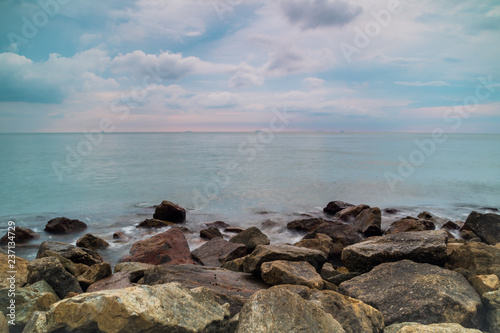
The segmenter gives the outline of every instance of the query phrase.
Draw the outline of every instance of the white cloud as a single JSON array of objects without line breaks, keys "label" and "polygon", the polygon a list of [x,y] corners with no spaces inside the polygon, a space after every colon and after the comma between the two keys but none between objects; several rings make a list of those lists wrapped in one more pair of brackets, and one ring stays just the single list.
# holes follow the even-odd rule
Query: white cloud
[{"label": "white cloud", "polygon": [[241,63],[237,68],[235,73],[229,81],[229,86],[232,88],[236,88],[254,86],[260,86],[264,83],[264,79],[261,70],[255,68],[245,63]]},{"label": "white cloud", "polygon": [[450,84],[444,81],[437,81],[423,82],[417,81],[415,82],[396,82],[394,83],[398,85],[411,86],[419,87],[428,86],[432,86],[436,87],[445,86],[450,86]]}]

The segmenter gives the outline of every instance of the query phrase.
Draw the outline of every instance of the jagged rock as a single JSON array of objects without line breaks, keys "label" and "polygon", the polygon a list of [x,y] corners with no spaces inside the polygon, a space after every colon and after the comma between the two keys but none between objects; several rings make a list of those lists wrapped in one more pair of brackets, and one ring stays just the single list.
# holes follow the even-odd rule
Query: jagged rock
[{"label": "jagged rock", "polygon": [[89,233],[83,236],[79,239],[77,240],[76,244],[77,246],[94,250],[107,248],[111,245],[106,241]]},{"label": "jagged rock", "polygon": [[345,331],[337,321],[318,306],[305,300],[300,296],[288,290],[274,287],[267,290],[263,290],[255,293],[249,300],[242,309],[239,316],[239,321],[236,333],[275,332],[289,332],[344,333]]},{"label": "jagged rock", "polygon": [[[79,267],[74,263],[70,260],[62,256],[58,253],[50,250],[45,250],[45,251],[38,256],[37,255],[38,258],[53,257],[57,258],[66,270],[74,276],[77,277],[85,272],[86,270],[81,271],[80,267]],[[87,269],[88,269],[88,266],[84,265]],[[79,264],[82,265],[84,264]]]},{"label": "jagged rock", "polygon": [[304,236],[303,239],[309,239],[316,238],[316,234],[324,234],[328,236],[332,239],[332,243],[330,253],[330,257],[334,259],[340,259],[341,254],[344,247],[357,243],[362,241],[363,239],[358,232],[353,226],[349,225],[339,222],[329,222],[321,225],[314,231]]},{"label": "jagged rock", "polygon": [[100,280],[92,284],[87,288],[86,292],[89,293],[99,291],[115,289],[122,289],[126,288],[133,287],[132,280],[130,272],[124,272],[120,272],[106,278]]},{"label": "jagged rock", "polygon": [[429,263],[441,266],[445,264],[447,257],[447,235],[445,231],[441,230],[437,231],[407,232],[375,237],[370,238],[362,242],[344,248],[342,255],[342,261],[347,268],[352,272],[366,272],[378,265],[385,262],[392,262],[407,259],[418,262]]},{"label": "jagged rock", "polygon": [[339,212],[349,207],[353,207],[354,205],[340,201],[331,201],[333,202],[329,202],[325,208],[324,207],[323,212],[332,215],[334,215]]},{"label": "jagged rock", "polygon": [[262,279],[267,283],[273,285],[287,284],[302,285],[312,288],[319,289],[323,289],[324,284],[322,277],[318,274],[313,266],[307,262],[296,262],[280,260],[262,263],[261,270]]},{"label": "jagged rock", "polygon": [[203,238],[210,240],[216,238],[221,238],[223,237],[221,232],[220,232],[218,228],[214,227],[210,227],[206,229],[202,229],[200,232],[200,237]]},{"label": "jagged rock", "polygon": [[156,207],[153,217],[155,219],[176,223],[184,222],[186,218],[186,213],[185,209],[180,206],[169,201],[164,201]]},{"label": "jagged rock", "polygon": [[349,222],[355,219],[363,210],[371,208],[367,205],[362,204],[356,206],[348,207],[342,210],[335,214],[335,218],[340,220]]},{"label": "jagged rock", "polygon": [[372,236],[377,236],[382,235],[381,226],[381,212],[379,208],[375,207],[374,208],[370,208],[362,210],[355,218],[353,225],[358,231],[369,237]]},{"label": "jagged rock", "polygon": [[193,257],[202,263],[203,265],[208,266],[219,267],[223,265],[226,261],[230,261],[244,256],[247,254],[247,250],[244,244],[232,243],[221,238],[214,238],[192,252]]},{"label": "jagged rock", "polygon": [[321,270],[320,274],[323,279],[328,281],[331,278],[338,275],[343,274],[334,268],[332,264],[327,262],[327,263],[324,264]]},{"label": "jagged rock", "polygon": [[102,263],[100,264],[96,264],[90,267],[84,274],[80,275],[77,279],[80,284],[81,288],[85,291],[92,284],[102,279],[109,277],[112,273],[111,267],[109,263]]},{"label": "jagged rock", "polygon": [[481,298],[473,288],[462,275],[433,265],[418,263],[408,260],[404,260],[392,263],[385,263],[373,268],[370,272],[357,277],[343,283],[339,287],[339,292],[360,300],[380,310],[383,314],[386,325],[403,322],[418,322],[424,324],[432,324],[438,322],[444,322],[457,323],[466,327],[477,327],[480,322]]},{"label": "jagged rock", "polygon": [[155,265],[137,262],[125,262],[121,263],[118,263],[114,268],[114,273],[125,272],[131,273],[130,274],[130,281],[135,283],[136,282],[144,276],[144,272],[148,269],[155,267]]},{"label": "jagged rock", "polygon": [[332,256],[331,252],[336,253],[339,249],[329,236],[319,233],[314,238],[310,239],[304,239],[294,244],[294,246],[307,248],[321,251],[328,257]]},{"label": "jagged rock", "polygon": [[37,258],[40,258],[43,253],[47,250],[57,253],[63,257],[70,260],[75,263],[81,263],[86,265],[91,266],[95,264],[103,262],[103,258],[98,252],[85,248],[81,248],[65,243],[48,241],[44,241],[40,246],[37,254]]},{"label": "jagged rock", "polygon": [[313,231],[322,224],[324,223],[328,223],[328,221],[320,218],[309,218],[311,219],[306,219],[296,220],[288,223],[287,226],[288,229],[302,231],[307,232],[311,232]]},{"label": "jagged rock", "polygon": [[58,259],[54,257],[46,257],[44,258],[36,259],[29,263],[28,268],[29,272],[28,279],[28,283],[33,284],[39,281],[44,280],[53,288],[59,298],[63,298],[70,292],[82,293],[82,290],[76,278],[71,273],[67,272]]},{"label": "jagged rock", "polygon": [[36,239],[40,237],[40,235],[32,230],[28,228],[19,227],[15,227],[14,235],[9,235],[8,231],[0,240],[0,244],[2,245],[7,244],[12,241],[8,238],[14,236],[14,241],[16,244],[20,244],[28,242],[33,239]]},{"label": "jagged rock", "polygon": [[244,266],[246,259],[245,257],[241,257],[230,261],[226,261],[222,266],[223,268],[236,272],[244,272]]},{"label": "jagged rock", "polygon": [[463,274],[468,278],[473,276],[494,274],[500,277],[500,249],[496,247],[482,243],[476,242],[468,242],[457,246],[454,245],[445,266],[447,269],[454,270]]},{"label": "jagged rock", "polygon": [[431,230],[435,230],[435,224],[431,221],[420,219],[415,218],[408,216],[408,217],[398,220],[391,224],[389,228],[385,233],[386,235],[390,234],[394,234],[404,232],[413,232]]},{"label": "jagged rock", "polygon": [[417,323],[406,322],[408,323],[404,323],[394,324],[385,328],[384,333],[483,333],[479,330],[475,329],[465,328],[459,324],[449,323],[444,323],[428,325],[424,325]]},{"label": "jagged rock", "polygon": [[156,235],[150,238],[136,242],[132,245],[129,256],[125,256],[120,259],[120,262],[142,262],[156,265],[163,264],[194,264],[188,244],[184,235],[178,228],[173,228],[165,232]]},{"label": "jagged rock", "polygon": [[162,228],[172,226],[176,224],[172,222],[169,222],[157,219],[146,219],[138,225],[135,227],[140,228]]},{"label": "jagged rock", "polygon": [[51,309],[42,320],[34,316],[28,326],[37,326],[45,332],[58,332],[62,329],[78,332],[101,332],[105,333],[126,332],[147,332],[151,333],[170,332],[205,332],[215,333],[224,320],[229,320],[228,305],[220,306],[210,291],[204,288],[197,288],[189,290],[175,283],[153,286],[138,286],[124,289],[100,291],[89,294],[78,295],[54,304]]},{"label": "jagged rock", "polygon": [[482,214],[475,211],[471,212],[466,221],[465,224],[467,226],[485,242],[490,245],[494,245],[500,242],[500,215],[494,214],[493,213],[483,214]]},{"label": "jagged rock", "polygon": [[63,234],[77,232],[84,230],[88,227],[84,222],[74,219],[69,219],[65,217],[59,217],[51,220],[46,224],[45,229],[46,232],[57,234]]},{"label": "jagged rock", "polygon": [[474,276],[468,279],[471,285],[475,288],[479,295],[482,295],[487,292],[495,291],[500,289],[500,280],[497,275],[492,274],[490,275],[480,275]]},{"label": "jagged rock", "polygon": [[[9,288],[12,280],[8,279],[13,275],[15,275],[15,287],[18,288],[23,286],[27,283],[29,271],[28,270],[28,266],[29,262],[23,258],[15,256],[15,263],[8,261],[13,259],[7,255],[0,252],[0,289]],[[7,273],[12,271],[17,271],[15,274]],[[15,269],[13,270],[10,265],[14,265]]]},{"label": "jagged rock", "polygon": [[232,237],[229,241],[233,243],[237,243],[245,245],[249,253],[253,251],[258,245],[266,245],[270,244],[269,238],[264,234],[256,227],[251,227],[243,231]]},{"label": "jagged rock", "polygon": [[485,300],[486,305],[488,309],[487,320],[489,324],[490,333],[500,333],[500,291],[492,291],[494,292],[489,292],[482,295]]}]

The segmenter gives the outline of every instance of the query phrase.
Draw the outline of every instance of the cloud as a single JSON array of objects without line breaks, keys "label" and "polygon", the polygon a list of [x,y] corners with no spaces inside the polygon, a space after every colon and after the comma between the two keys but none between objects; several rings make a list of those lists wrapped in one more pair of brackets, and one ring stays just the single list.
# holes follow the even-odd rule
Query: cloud
[{"label": "cloud", "polygon": [[439,81],[423,82],[417,81],[415,82],[396,82],[394,83],[398,85],[411,86],[419,87],[428,86],[432,86],[436,87],[445,86],[450,86],[450,84],[444,81]]},{"label": "cloud", "polygon": [[355,19],[363,11],[361,7],[341,0],[290,0],[281,2],[281,9],[290,22],[298,25],[305,29],[313,29],[326,26],[343,26]]},{"label": "cloud", "polygon": [[228,85],[232,88],[237,88],[255,86],[262,86],[264,82],[264,79],[261,71],[245,63],[241,63],[237,68],[235,74],[231,78]]}]

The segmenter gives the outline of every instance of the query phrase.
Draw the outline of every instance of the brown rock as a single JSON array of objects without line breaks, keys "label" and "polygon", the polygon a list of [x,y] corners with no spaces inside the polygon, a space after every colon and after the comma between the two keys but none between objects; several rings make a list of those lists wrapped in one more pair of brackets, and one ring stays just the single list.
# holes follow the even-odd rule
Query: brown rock
[{"label": "brown rock", "polygon": [[467,277],[467,278],[478,275],[487,275],[494,274],[500,277],[500,249],[493,246],[478,242],[468,242],[464,244],[452,245],[453,247],[445,266],[447,269],[454,270],[461,273]]},{"label": "brown rock", "polygon": [[226,261],[230,261],[244,256],[248,253],[244,244],[231,243],[221,238],[214,238],[192,252],[193,257],[200,261],[203,265],[208,266],[219,267],[223,265]]},{"label": "brown rock", "polygon": [[45,251],[49,250],[57,253],[63,257],[75,263],[81,263],[86,265],[91,266],[95,264],[103,262],[102,256],[97,252],[93,250],[85,248],[81,248],[68,244],[60,242],[43,241],[40,246],[37,254],[37,258],[40,258]]},{"label": "brown rock", "polygon": [[76,245],[79,247],[88,248],[93,250],[102,249],[108,248],[111,245],[106,241],[89,233],[83,236],[79,239],[77,240]]},{"label": "brown rock", "polygon": [[393,215],[401,211],[397,210],[399,209],[390,208],[386,208],[382,210],[384,211],[383,212],[390,215]]},{"label": "brown rock", "polygon": [[355,206],[346,208],[336,213],[335,218],[340,220],[349,222],[355,219],[363,210],[371,208],[367,205],[362,204]]},{"label": "brown rock", "polygon": [[131,282],[131,276],[130,272],[123,271],[125,272],[120,272],[112,275],[106,278],[100,280],[92,284],[87,288],[86,292],[88,293],[105,290],[118,289],[122,289],[134,286]]},{"label": "brown rock", "polygon": [[234,233],[238,234],[244,231],[245,229],[237,227],[229,227],[224,229],[224,232]]},{"label": "brown rock", "polygon": [[38,258],[53,257],[57,258],[65,269],[67,271],[73,275],[73,276],[77,277],[83,273],[87,269],[88,269],[88,266],[84,265],[86,268],[82,271],[78,265],[82,265],[84,264],[76,264],[70,260],[60,255],[60,254],[50,250],[47,250],[38,256]]},{"label": "brown rock", "polygon": [[12,280],[6,280],[12,276],[8,271],[12,271],[10,265],[13,264],[15,265],[16,276],[15,283],[16,288],[19,288],[25,285],[28,280],[28,275],[29,273],[28,268],[29,262],[23,258],[15,256],[14,258],[14,262],[9,261],[13,259],[6,254],[0,253],[0,289],[9,288]]},{"label": "brown rock", "polygon": [[430,230],[435,230],[435,224],[431,221],[424,220],[411,217],[407,217],[399,220],[391,224],[390,228],[385,232],[386,235],[390,234],[394,234],[404,232],[410,232]]},{"label": "brown rock", "polygon": [[164,201],[156,207],[153,217],[155,219],[176,223],[184,222],[186,217],[186,213],[185,209],[180,206],[169,201]]},{"label": "brown rock", "polygon": [[318,233],[315,238],[309,239],[304,239],[294,244],[294,246],[301,247],[318,250],[323,252],[327,257],[330,257],[332,251],[335,252],[337,248],[336,249],[335,245],[330,237],[324,234]]},{"label": "brown rock", "polygon": [[456,222],[451,221],[447,221],[441,228],[441,229],[450,230],[452,231],[459,230],[464,226],[464,222],[460,221],[454,221]]},{"label": "brown rock", "polygon": [[144,272],[148,269],[155,267],[155,265],[137,262],[121,262],[123,263],[118,263],[114,268],[114,273],[125,272],[129,273],[130,275],[130,281],[134,283],[136,282],[144,276]]},{"label": "brown rock", "polygon": [[334,215],[339,212],[349,207],[353,207],[354,205],[340,201],[331,201],[333,202],[329,202],[325,208],[324,207],[323,212],[332,215]]},{"label": "brown rock", "polygon": [[249,253],[253,251],[258,245],[266,245],[270,244],[269,238],[264,234],[256,227],[251,227],[243,231],[232,237],[229,241],[232,243],[245,244],[246,248]]},{"label": "brown rock", "polygon": [[113,233],[113,239],[123,239],[123,240],[128,238],[123,232],[119,231]]},{"label": "brown rock", "polygon": [[482,295],[487,292],[495,291],[500,289],[500,280],[498,276],[493,274],[489,275],[479,275],[469,278],[468,280],[474,288],[475,288],[479,295]]},{"label": "brown rock", "polygon": [[87,225],[83,222],[78,220],[73,219],[69,219],[65,217],[59,217],[49,221],[46,225],[45,230],[47,232],[57,234],[63,234],[81,231],[86,229]]},{"label": "brown rock", "polygon": [[8,238],[10,237],[14,237],[14,241],[16,244],[20,244],[28,242],[33,239],[39,238],[40,236],[39,234],[28,228],[19,227],[15,227],[15,231],[9,235],[9,231],[0,239],[0,244],[5,245],[3,244],[8,244],[8,243],[13,241]]},{"label": "brown rock", "polygon": [[109,263],[102,263],[100,264],[96,264],[92,266],[83,274],[79,276],[77,280],[84,291],[92,284],[102,279],[109,277],[112,273],[111,267]]},{"label": "brown rock", "polygon": [[296,220],[288,223],[287,226],[288,229],[302,231],[307,232],[311,232],[317,229],[317,227],[318,227],[324,223],[328,223],[329,222],[325,220],[320,218],[310,218],[312,219],[308,219]]},{"label": "brown rock", "polygon": [[225,222],[221,221],[214,221],[216,222],[206,223],[204,224],[208,227],[214,227],[220,229],[224,229],[232,226],[230,226],[230,225]]},{"label": "brown rock", "polygon": [[138,225],[137,224],[136,228],[162,228],[169,227],[175,225],[175,223],[171,222],[164,221],[157,219],[146,219]]},{"label": "brown rock", "polygon": [[206,229],[202,229],[200,232],[200,237],[203,238],[210,240],[214,238],[221,238],[223,237],[221,233],[218,228],[214,227],[210,227]]},{"label": "brown rock", "polygon": [[77,280],[73,275],[66,271],[57,258],[53,257],[45,257],[47,258],[36,259],[29,263],[28,268],[29,272],[28,279],[28,283],[32,284],[39,281],[44,280],[52,287],[60,299],[65,297],[67,293],[72,292],[81,293],[82,290]]},{"label": "brown rock", "polygon": [[295,262],[280,260],[262,263],[261,270],[262,279],[267,283],[273,285],[285,284],[302,285],[315,289],[323,289],[324,284],[322,277],[318,274],[313,266],[307,262]]},{"label": "brown rock", "polygon": [[381,212],[379,208],[375,207],[374,208],[370,208],[362,210],[355,218],[353,225],[358,231],[369,237],[372,236],[377,236],[382,235],[381,226]]},{"label": "brown rock", "polygon": [[500,242],[500,215],[495,214],[491,213],[487,214],[482,214],[474,211],[471,212],[466,221],[465,224],[467,226],[485,242],[490,245],[494,245]]}]

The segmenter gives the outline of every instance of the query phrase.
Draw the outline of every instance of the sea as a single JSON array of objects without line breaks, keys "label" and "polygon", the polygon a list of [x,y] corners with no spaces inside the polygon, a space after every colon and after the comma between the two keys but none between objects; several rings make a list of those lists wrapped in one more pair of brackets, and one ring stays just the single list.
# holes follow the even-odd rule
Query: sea
[{"label": "sea", "polygon": [[[424,210],[450,220],[465,220],[471,211],[496,212],[500,207],[500,134],[462,134],[424,133],[420,134],[308,133],[274,133],[270,131],[241,133],[116,133],[0,134],[0,234],[5,234],[9,220],[40,233],[41,238],[16,246],[16,254],[29,260],[34,259],[40,242],[50,240],[74,244],[79,237],[88,232],[106,239],[112,246],[99,252],[113,265],[129,251],[132,243],[163,231],[138,229],[136,225],[153,215],[155,206],[167,199],[187,209],[187,220],[183,225],[191,231],[185,233],[192,250],[205,242],[198,237],[207,222],[222,221],[240,228],[257,226],[275,243],[295,243],[304,235],[286,229],[287,222],[308,217],[326,217],[322,211],[328,202],[335,200],[399,210],[396,214],[383,214],[383,229],[401,217],[415,216]],[[82,220],[89,228],[80,234],[52,235],[43,231],[48,220],[61,216]],[[113,240],[112,234],[120,230],[130,237],[128,241]]]}]

